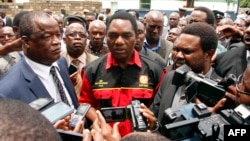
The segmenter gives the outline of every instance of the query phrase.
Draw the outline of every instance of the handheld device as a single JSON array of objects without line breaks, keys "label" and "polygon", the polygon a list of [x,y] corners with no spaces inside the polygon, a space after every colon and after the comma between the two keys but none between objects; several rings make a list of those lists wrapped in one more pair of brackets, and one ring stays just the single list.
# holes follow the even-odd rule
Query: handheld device
[{"label": "handheld device", "polygon": [[120,121],[124,121],[127,117],[128,119],[128,112],[130,111],[127,111],[127,107],[110,107],[106,108],[101,108],[101,112],[107,122]]},{"label": "handheld device", "polygon": [[48,108],[43,110],[41,113],[43,115],[53,124],[57,121],[64,118],[74,112],[74,109],[70,107],[66,104],[63,102],[58,102],[52,105],[52,106]]},{"label": "handheld device", "polygon": [[28,104],[31,106],[31,107],[39,111],[40,111],[46,108],[47,107],[48,107],[54,103],[54,99],[53,98],[45,97],[43,98],[39,98],[35,100]]},{"label": "handheld device", "polygon": [[77,109],[73,117],[70,119],[69,124],[70,127],[75,127],[78,122],[84,118],[87,112],[90,108],[90,104],[84,103],[80,105]]}]

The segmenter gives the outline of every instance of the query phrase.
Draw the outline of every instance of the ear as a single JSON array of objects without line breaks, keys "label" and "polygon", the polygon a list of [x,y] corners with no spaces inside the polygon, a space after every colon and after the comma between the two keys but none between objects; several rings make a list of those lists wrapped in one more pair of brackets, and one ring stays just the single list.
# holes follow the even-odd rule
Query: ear
[{"label": "ear", "polygon": [[215,50],[213,49],[211,49],[206,52],[205,53],[205,59],[211,61],[211,59],[213,56],[215,52]]},{"label": "ear", "polygon": [[22,36],[21,38],[23,45],[24,48],[29,48],[30,46],[30,41],[28,37],[26,36]]}]

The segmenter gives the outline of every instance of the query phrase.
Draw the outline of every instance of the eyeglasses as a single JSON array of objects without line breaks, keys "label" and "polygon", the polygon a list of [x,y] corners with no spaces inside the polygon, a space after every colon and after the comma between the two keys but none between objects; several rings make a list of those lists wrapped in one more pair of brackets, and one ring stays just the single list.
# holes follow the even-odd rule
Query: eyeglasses
[{"label": "eyeglasses", "polygon": [[77,35],[81,38],[87,38],[87,35],[83,33],[72,32],[72,33],[67,34],[67,36],[69,36],[73,38],[77,37]]},{"label": "eyeglasses", "polygon": [[244,86],[243,81],[243,75],[242,74],[238,77],[236,85],[236,89],[237,93],[241,93],[246,95],[250,95],[250,92],[248,92],[242,91]]},{"label": "eyeglasses", "polygon": [[2,34],[1,36],[0,34],[0,38],[6,38],[6,36],[9,38],[11,38],[17,35],[13,34]]}]

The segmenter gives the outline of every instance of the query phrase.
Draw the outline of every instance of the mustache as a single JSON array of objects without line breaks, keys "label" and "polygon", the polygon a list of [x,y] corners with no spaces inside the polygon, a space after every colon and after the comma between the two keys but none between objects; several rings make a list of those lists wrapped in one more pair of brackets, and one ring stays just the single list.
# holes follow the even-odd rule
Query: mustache
[{"label": "mustache", "polygon": [[175,59],[174,60],[173,59],[174,63],[185,64],[185,60],[183,59],[177,59],[179,58]]}]

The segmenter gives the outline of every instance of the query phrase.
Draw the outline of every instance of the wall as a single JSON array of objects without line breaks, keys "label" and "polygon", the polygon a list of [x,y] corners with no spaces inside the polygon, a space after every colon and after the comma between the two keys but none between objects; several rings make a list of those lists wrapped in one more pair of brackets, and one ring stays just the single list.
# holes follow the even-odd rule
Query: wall
[{"label": "wall", "polygon": [[91,10],[94,6],[97,10],[97,11],[101,11],[102,5],[103,4],[99,1],[76,1],[48,1],[34,0],[29,1],[31,2],[17,3],[1,3],[0,6],[2,8],[6,8],[6,15],[13,18],[17,13],[23,10],[29,10],[27,11],[36,10],[42,10],[46,8],[47,8],[53,11],[53,14],[60,14],[60,10],[63,9],[65,9],[68,14],[71,14],[75,12],[83,12],[83,9],[87,9],[91,11]]}]

